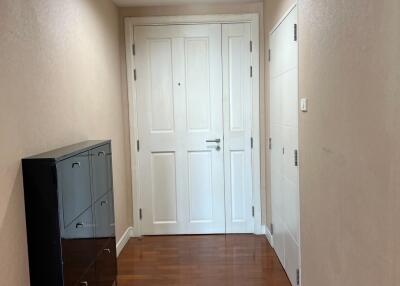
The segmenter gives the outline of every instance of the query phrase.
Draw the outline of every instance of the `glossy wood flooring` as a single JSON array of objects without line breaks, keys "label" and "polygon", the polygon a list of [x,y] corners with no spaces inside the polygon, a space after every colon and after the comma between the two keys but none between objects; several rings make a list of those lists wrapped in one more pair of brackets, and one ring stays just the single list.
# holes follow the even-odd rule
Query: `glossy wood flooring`
[{"label": "glossy wood flooring", "polygon": [[201,236],[169,236],[145,237],[141,239],[131,239],[128,243],[118,259],[119,271],[118,281],[120,286],[176,285],[195,286],[233,285],[242,286],[291,286],[289,281],[273,250],[268,243],[265,237],[252,235],[205,235]]}]

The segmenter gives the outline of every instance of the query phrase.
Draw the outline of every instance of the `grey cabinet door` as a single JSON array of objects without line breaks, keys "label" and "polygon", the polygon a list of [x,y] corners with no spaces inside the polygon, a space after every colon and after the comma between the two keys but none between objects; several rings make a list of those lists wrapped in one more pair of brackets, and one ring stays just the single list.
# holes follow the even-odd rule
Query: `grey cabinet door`
[{"label": "grey cabinet door", "polygon": [[94,237],[94,233],[93,212],[91,206],[90,208],[86,210],[83,214],[79,216],[67,227],[63,229],[62,234],[62,238],[65,239],[89,239]]},{"label": "grey cabinet door", "polygon": [[107,238],[111,236],[110,229],[110,215],[111,211],[110,202],[108,197],[108,193],[96,202],[94,206],[95,212],[95,226],[96,224],[95,233],[95,237],[98,238]]},{"label": "grey cabinet door", "polygon": [[91,150],[90,152],[92,171],[92,186],[94,198],[94,201],[97,201],[109,191],[112,190],[112,177],[111,154],[110,145],[108,144]]},{"label": "grey cabinet door", "polygon": [[99,239],[104,238],[111,238],[115,237],[115,228],[113,204],[113,195],[112,191],[110,191],[96,202],[94,206],[95,219],[95,237]]},{"label": "grey cabinet door", "polygon": [[92,199],[90,181],[89,152],[84,152],[68,159],[64,160],[57,164],[58,183],[59,193],[61,197],[61,201],[63,213],[63,219],[64,227],[66,227],[70,224],[80,215],[91,206]]}]

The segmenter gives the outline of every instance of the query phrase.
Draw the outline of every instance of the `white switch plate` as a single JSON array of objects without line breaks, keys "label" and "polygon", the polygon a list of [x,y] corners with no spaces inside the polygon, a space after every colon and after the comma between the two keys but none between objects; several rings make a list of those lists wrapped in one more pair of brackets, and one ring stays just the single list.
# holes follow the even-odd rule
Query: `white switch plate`
[{"label": "white switch plate", "polygon": [[307,98],[301,98],[300,101],[300,110],[303,112],[307,112],[308,110],[308,102]]}]

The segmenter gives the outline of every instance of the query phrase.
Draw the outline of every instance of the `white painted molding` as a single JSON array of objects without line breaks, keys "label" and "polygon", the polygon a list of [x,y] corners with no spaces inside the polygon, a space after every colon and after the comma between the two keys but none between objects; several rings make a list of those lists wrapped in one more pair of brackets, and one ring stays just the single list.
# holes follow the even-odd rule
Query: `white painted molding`
[{"label": "white painted molding", "polygon": [[259,228],[259,233],[255,233],[258,235],[264,235],[266,232],[266,226],[265,225],[261,225]]},{"label": "white painted molding", "polygon": [[269,243],[270,243],[271,247],[274,247],[273,242],[273,237],[271,233],[269,228],[267,226],[265,229],[265,234]]},{"label": "white painted molding", "polygon": [[116,247],[117,251],[117,257],[118,257],[124,248],[131,237],[134,237],[134,231],[133,227],[128,227],[127,229],[120,239],[117,243]]}]

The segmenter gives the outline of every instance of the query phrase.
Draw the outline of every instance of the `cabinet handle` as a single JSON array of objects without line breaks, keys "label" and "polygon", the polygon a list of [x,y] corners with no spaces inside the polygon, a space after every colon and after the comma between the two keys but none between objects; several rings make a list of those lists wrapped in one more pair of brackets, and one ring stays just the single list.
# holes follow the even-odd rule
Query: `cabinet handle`
[{"label": "cabinet handle", "polygon": [[81,284],[79,285],[84,286],[88,286],[89,285],[87,281],[84,281],[79,283]]},{"label": "cabinet handle", "polygon": [[74,168],[76,166],[80,167],[81,165],[81,163],[79,162],[75,162],[73,163],[72,164],[72,168]]},{"label": "cabinet handle", "polygon": [[107,248],[103,250],[109,254],[111,254],[111,250],[108,248]]},{"label": "cabinet handle", "polygon": [[103,151],[99,151],[101,152],[98,152],[98,156],[104,156],[107,154]]},{"label": "cabinet handle", "polygon": [[77,223],[76,226],[76,228],[81,228],[85,225],[82,223]]},{"label": "cabinet handle", "polygon": [[101,206],[106,205],[104,204],[108,204],[108,201],[101,201]]}]

